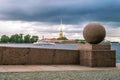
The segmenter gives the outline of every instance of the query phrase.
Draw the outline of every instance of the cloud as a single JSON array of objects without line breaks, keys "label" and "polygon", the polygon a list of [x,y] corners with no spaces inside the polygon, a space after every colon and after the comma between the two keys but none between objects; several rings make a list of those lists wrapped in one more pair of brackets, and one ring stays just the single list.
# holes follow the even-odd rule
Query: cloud
[{"label": "cloud", "polygon": [[58,24],[60,25],[56,24],[57,25],[53,24],[48,24],[40,22],[34,22],[18,21],[0,21],[0,36],[5,34],[6,35],[10,36],[10,35],[18,33],[27,34],[33,35],[37,35],[41,38],[43,35],[48,38],[59,37],[59,34],[60,26],[62,26],[64,35],[65,35],[70,39],[78,38],[82,38],[82,35],[83,25],[78,25],[80,26],[76,25],[68,25],[64,24],[62,25]]},{"label": "cloud", "polygon": [[83,29],[85,25],[86,24],[90,22],[97,21],[101,22],[105,27],[107,31],[107,37],[105,38],[112,40],[120,40],[119,36],[120,32],[119,33],[120,29],[120,9],[119,11],[120,4],[120,0],[76,0],[0,0],[0,35],[5,34],[12,35],[10,34],[19,33],[30,34],[35,35],[35,34],[40,36],[44,35],[47,37],[58,37],[59,33],[60,19],[62,16],[63,24],[63,28],[64,34],[70,38],[83,38],[82,33]]},{"label": "cloud", "polygon": [[119,9],[120,5],[119,0],[107,0],[103,1],[97,0],[74,0],[76,1],[70,0],[35,0],[37,1],[31,0],[18,0],[20,1],[12,0],[0,0],[0,19],[3,20],[12,20],[25,21],[29,21],[46,22],[55,23],[59,23],[60,17],[64,18],[63,19],[64,24],[79,24],[80,22],[89,21],[112,21],[117,22],[115,21],[120,21],[120,13]]},{"label": "cloud", "polygon": [[[59,37],[60,24],[52,24],[39,22],[35,22],[19,21],[0,21],[0,36],[6,34],[4,35],[9,35],[9,36],[13,34],[20,33],[24,34],[37,35],[38,35],[41,39],[43,35],[47,38]],[[70,39],[79,39],[77,38],[83,39],[83,34],[82,36],[83,30],[84,28],[87,23],[86,21],[86,23],[82,23],[79,25],[63,24],[62,26],[64,35]],[[112,22],[113,23],[102,23],[102,25],[104,25],[106,29],[107,35],[106,39],[113,41],[118,41],[120,40],[119,36],[120,32],[118,31],[120,31],[120,27],[117,27],[115,28],[108,25],[112,24],[116,24]]]}]

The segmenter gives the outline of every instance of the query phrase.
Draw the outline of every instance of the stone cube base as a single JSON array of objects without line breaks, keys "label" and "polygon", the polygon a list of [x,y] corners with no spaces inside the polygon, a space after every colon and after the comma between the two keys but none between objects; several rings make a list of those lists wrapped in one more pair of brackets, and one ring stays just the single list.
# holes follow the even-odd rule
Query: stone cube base
[{"label": "stone cube base", "polygon": [[80,51],[80,56],[79,54],[80,58],[80,65],[83,66],[98,67],[116,67],[116,54],[115,50],[111,50],[110,48],[110,44],[80,44],[79,43],[78,48]]},{"label": "stone cube base", "polygon": [[80,65],[83,66],[97,67],[115,67],[116,65],[116,56],[115,51],[80,51]]}]

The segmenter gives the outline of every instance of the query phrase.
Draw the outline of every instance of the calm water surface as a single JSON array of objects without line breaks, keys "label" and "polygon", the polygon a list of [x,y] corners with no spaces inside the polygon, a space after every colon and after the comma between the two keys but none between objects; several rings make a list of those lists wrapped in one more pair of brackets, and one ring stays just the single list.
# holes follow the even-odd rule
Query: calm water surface
[{"label": "calm water surface", "polygon": [[0,46],[4,46],[17,47],[28,47],[32,48],[30,47],[35,48],[44,48],[57,49],[63,49],[74,50],[78,47],[76,45],[78,44],[63,44],[49,45],[40,45],[26,44],[0,44]]},{"label": "calm water surface", "polygon": [[120,63],[120,42],[119,44],[117,43],[111,43],[111,46],[112,50],[116,50],[116,60],[117,58],[116,62],[119,63]]},{"label": "calm water surface", "polygon": [[[41,45],[40,47],[40,45],[26,44],[0,44],[0,46],[4,46],[17,47],[26,47],[39,48],[44,48],[57,49],[62,49],[75,50],[77,49],[77,44],[63,44],[49,45]],[[120,44],[116,43],[111,43],[111,46],[112,50],[116,50],[116,55],[117,63],[120,63]]]}]

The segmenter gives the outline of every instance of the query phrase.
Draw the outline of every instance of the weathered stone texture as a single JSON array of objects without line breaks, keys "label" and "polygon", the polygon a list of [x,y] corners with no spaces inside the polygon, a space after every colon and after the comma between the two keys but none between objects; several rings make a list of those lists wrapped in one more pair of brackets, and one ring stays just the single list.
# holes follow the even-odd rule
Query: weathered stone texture
[{"label": "weathered stone texture", "polygon": [[0,65],[43,65],[41,64],[49,65],[56,64],[54,65],[60,64],[61,66],[61,64],[65,65],[70,64],[74,64],[83,66],[98,67],[115,67],[116,65],[116,52],[114,50],[110,50],[110,45],[106,44],[92,45],[94,44],[80,44],[79,46],[79,50],[72,50],[56,49],[50,49],[34,48],[29,48],[13,47],[0,47]]},{"label": "weathered stone texture", "polygon": [[85,66],[90,66],[91,64],[91,62],[92,56],[90,51],[80,51],[80,56],[79,54],[80,60],[80,65]]},{"label": "weathered stone texture", "polygon": [[85,27],[83,31],[83,36],[88,43],[93,44],[97,44],[104,40],[105,36],[106,36],[106,32],[104,26],[99,23],[94,22],[92,23],[88,23]]},{"label": "weathered stone texture", "polygon": [[45,65],[54,64],[79,64],[79,51],[75,50],[64,50],[54,49],[50,49],[34,48],[27,48],[11,47],[0,47],[0,64],[9,65],[16,65],[31,64],[31,65],[38,64],[47,64]]},{"label": "weathered stone texture", "polygon": [[0,65],[2,64],[2,60],[3,56],[2,58],[3,53],[2,55],[3,51],[3,49],[4,48],[0,47]]},{"label": "weathered stone texture", "polygon": [[27,59],[26,61],[28,49],[22,48],[15,48],[9,47],[5,47],[3,48],[2,57],[2,64],[8,65],[19,64],[26,64],[26,63]]},{"label": "weathered stone texture", "polygon": [[100,43],[102,44],[80,44],[79,43],[78,48],[80,51],[80,65],[84,66],[97,67],[115,67],[116,65],[116,53],[113,49],[112,51],[111,48],[110,44],[106,44],[102,43],[104,44]]},{"label": "weathered stone texture", "polygon": [[55,52],[53,56],[54,56],[53,59],[53,63],[56,64],[79,64],[79,51],[75,50],[55,50]]},{"label": "weathered stone texture", "polygon": [[116,65],[116,56],[115,51],[79,51],[81,52],[80,55],[80,65],[84,66],[97,67],[115,67]]},{"label": "weathered stone texture", "polygon": [[27,64],[52,64],[53,55],[54,53],[54,49],[42,49],[36,48],[32,48],[30,49],[29,50],[28,56],[28,60]]},{"label": "weathered stone texture", "polygon": [[115,67],[116,65],[116,56],[115,51],[111,50],[113,51],[92,51],[92,62],[91,66],[94,67]]},{"label": "weathered stone texture", "polygon": [[111,47],[109,43],[105,43],[95,44],[91,44],[87,43],[85,44],[78,44],[77,47],[78,50],[87,50],[85,51],[92,50],[111,50]]}]

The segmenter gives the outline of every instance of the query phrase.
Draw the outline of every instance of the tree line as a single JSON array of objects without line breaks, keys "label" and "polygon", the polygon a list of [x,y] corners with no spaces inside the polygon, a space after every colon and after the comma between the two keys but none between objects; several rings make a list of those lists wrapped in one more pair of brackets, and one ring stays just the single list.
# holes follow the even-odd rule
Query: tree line
[{"label": "tree line", "polygon": [[81,39],[75,39],[75,41],[74,39],[75,43],[80,43],[85,44],[87,42],[85,40]]},{"label": "tree line", "polygon": [[64,36],[64,37],[57,38],[57,40],[68,40],[67,37]]},{"label": "tree line", "polygon": [[6,35],[2,35],[0,39],[0,42],[3,43],[31,43],[35,42],[40,38],[38,36],[34,35],[32,36],[28,34],[27,35],[19,34],[13,34],[15,35],[11,35],[10,37]]}]

